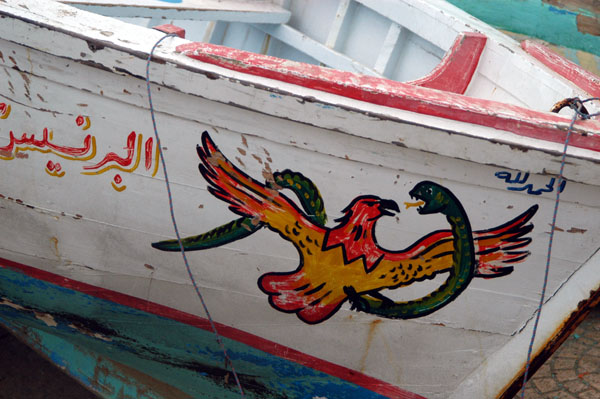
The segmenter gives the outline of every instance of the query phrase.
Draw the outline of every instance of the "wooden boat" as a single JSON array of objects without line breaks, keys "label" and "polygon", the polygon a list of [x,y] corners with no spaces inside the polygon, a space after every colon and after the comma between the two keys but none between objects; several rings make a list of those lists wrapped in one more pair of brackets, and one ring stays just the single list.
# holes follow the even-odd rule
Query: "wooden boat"
[{"label": "wooden boat", "polygon": [[[0,84],[0,321],[28,343],[104,398],[241,398],[235,378],[248,398],[509,398],[520,385],[541,290],[556,193],[561,191],[546,297],[533,352],[532,371],[542,363],[599,298],[600,123],[594,119],[572,121],[572,111],[548,112],[561,100],[600,94],[598,79],[531,43],[519,44],[444,2],[294,2],[287,8],[266,2],[253,3],[254,10],[230,7],[234,2],[215,2],[223,14],[211,28],[260,35],[271,44],[267,55],[174,37],[164,39],[155,50],[148,68],[160,144],[154,137],[145,77],[149,51],[166,34],[47,0],[1,0],[0,57],[3,77]],[[206,315],[175,244],[160,157],[168,167],[174,207],[191,271],[212,317]],[[193,3],[148,2],[129,0],[146,13],[169,12]],[[294,35],[306,27],[303,49],[294,39],[273,46],[279,31]],[[330,65],[336,69],[273,57],[285,53]],[[563,183],[558,179],[564,142],[571,130]],[[599,111],[592,101],[584,104],[589,114]],[[314,30],[333,27],[318,40]],[[130,19],[126,7],[110,9]],[[359,32],[347,33],[348,17]],[[358,57],[361,48],[382,47]],[[322,23],[311,23],[316,12]]]}]

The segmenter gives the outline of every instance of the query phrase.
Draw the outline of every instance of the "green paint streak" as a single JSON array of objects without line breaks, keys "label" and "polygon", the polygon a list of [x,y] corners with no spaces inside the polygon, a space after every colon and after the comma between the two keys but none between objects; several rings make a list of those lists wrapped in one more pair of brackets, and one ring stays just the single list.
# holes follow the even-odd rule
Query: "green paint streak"
[{"label": "green paint streak", "polygon": [[[447,0],[452,4],[487,23],[497,28],[541,39],[554,44],[585,51],[600,56],[600,37],[580,32],[577,27],[576,13],[549,5],[541,0]],[[589,10],[578,10],[579,14],[598,18],[598,15]]]}]

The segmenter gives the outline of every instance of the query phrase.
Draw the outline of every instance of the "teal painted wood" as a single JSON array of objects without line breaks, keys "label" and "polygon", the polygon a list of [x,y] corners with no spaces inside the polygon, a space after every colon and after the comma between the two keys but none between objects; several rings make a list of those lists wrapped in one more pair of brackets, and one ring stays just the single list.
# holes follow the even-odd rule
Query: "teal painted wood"
[{"label": "teal painted wood", "polygon": [[[192,397],[213,398],[240,398],[232,376],[224,366],[221,350],[211,332],[169,319],[39,280],[18,272],[0,267],[0,321],[25,336],[57,364],[91,388],[107,398],[149,398],[154,399]],[[223,339],[248,398],[298,398],[307,399],[316,397],[337,398],[380,398],[384,397],[352,383],[262,351],[231,339]]]},{"label": "teal painted wood", "polygon": [[595,18],[596,24],[600,23],[598,10],[571,7],[572,9],[561,8],[542,0],[447,0],[452,4],[481,20],[498,28],[525,35],[538,38],[554,44],[574,49],[582,50],[600,56],[600,37],[595,34],[585,33],[585,22],[593,24]]}]

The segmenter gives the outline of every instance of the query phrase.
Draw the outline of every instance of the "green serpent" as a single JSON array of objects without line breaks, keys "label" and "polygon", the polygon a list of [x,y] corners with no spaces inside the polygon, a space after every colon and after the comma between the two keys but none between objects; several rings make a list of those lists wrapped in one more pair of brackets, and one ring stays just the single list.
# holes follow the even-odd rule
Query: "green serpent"
[{"label": "green serpent", "polygon": [[[273,173],[273,181],[268,181],[267,185],[273,189],[290,189],[296,194],[303,208],[312,222],[321,226],[325,225],[327,218],[322,197],[314,183],[300,173],[289,170]],[[208,249],[224,245],[248,236],[262,228],[264,224],[247,217],[241,217],[202,234],[181,239],[185,251],[192,251]],[[178,240],[166,240],[150,244],[155,248],[165,251],[181,251]]]},{"label": "green serpent", "polygon": [[[447,279],[438,289],[421,298],[404,302],[393,302],[379,294],[359,295],[348,292],[353,309],[389,318],[400,319],[407,319],[425,316],[445,306],[462,293],[472,279],[475,269],[475,254],[471,228],[465,212],[457,198],[447,189],[433,182],[425,181],[416,185],[410,192],[411,197],[424,201],[425,205],[418,209],[420,214],[442,213],[447,217],[452,229],[454,243],[453,264]],[[273,189],[290,189],[298,198],[301,205],[311,221],[320,226],[325,226],[327,219],[323,200],[315,184],[309,179],[300,173],[289,170],[273,173],[273,181],[266,183]],[[264,224],[255,222],[250,218],[242,217],[202,234],[182,239],[183,246],[186,251],[202,250],[217,247],[247,237],[262,228]],[[175,240],[167,240],[150,244],[155,248],[165,251],[180,251],[179,243]]]},{"label": "green serpent", "polygon": [[475,251],[471,227],[465,211],[459,201],[452,192],[440,185],[429,181],[424,181],[417,184],[409,193],[414,198],[423,201],[424,205],[419,208],[418,212],[423,215],[428,214],[441,213],[445,215],[450,225],[453,236],[454,251],[452,255],[453,263],[446,281],[436,290],[421,298],[410,301],[394,302],[382,295],[375,294],[350,297],[350,301],[354,309],[388,318],[401,319],[407,319],[425,316],[445,306],[461,294],[471,281],[475,271],[476,262],[475,257]]}]

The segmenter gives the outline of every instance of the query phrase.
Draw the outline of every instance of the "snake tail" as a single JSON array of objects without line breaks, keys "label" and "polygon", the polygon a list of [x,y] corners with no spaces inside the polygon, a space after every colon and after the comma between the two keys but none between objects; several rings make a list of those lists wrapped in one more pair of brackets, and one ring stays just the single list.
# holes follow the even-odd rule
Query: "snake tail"
[{"label": "snake tail", "polygon": [[[262,227],[263,223],[253,223],[252,218],[242,217],[211,230],[203,234],[184,238],[182,241],[183,246],[186,251],[191,251],[202,250],[217,247],[240,239],[249,236]],[[179,242],[175,239],[151,243],[154,248],[164,251],[180,251]]]}]

